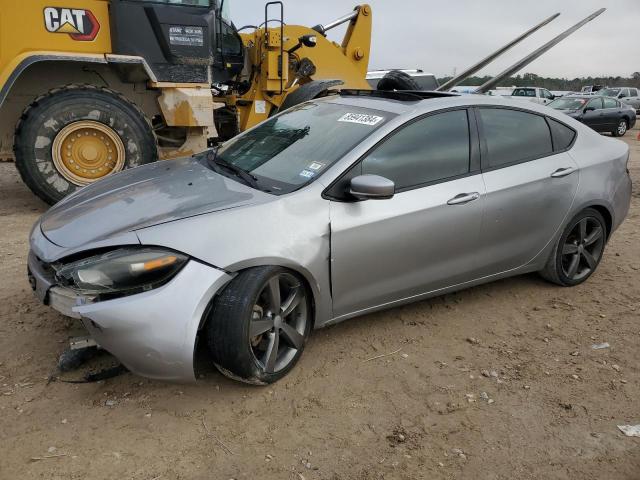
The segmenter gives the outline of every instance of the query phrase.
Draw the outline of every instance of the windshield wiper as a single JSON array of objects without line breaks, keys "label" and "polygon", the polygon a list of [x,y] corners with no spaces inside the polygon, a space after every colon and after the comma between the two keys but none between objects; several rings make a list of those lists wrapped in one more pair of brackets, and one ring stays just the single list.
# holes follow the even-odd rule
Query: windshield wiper
[{"label": "windshield wiper", "polygon": [[243,169],[235,165],[228,162],[217,155],[219,147],[207,153],[207,161],[214,169],[221,168],[225,168],[239,178],[245,183],[253,188],[259,189],[258,184],[258,180],[255,176]]}]

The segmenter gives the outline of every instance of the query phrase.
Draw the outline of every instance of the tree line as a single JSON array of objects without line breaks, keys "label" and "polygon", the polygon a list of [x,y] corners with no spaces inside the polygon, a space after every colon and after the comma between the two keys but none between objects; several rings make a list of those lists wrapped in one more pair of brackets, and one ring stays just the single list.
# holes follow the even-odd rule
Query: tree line
[{"label": "tree line", "polygon": [[[588,77],[576,78],[572,79],[562,78],[543,77],[532,73],[526,73],[507,78],[500,82],[499,86],[532,86],[545,88],[549,90],[564,91],[580,91],[583,86],[587,85],[620,86],[636,87],[640,89],[640,72],[635,72],[628,78],[618,76]],[[484,76],[482,77],[474,76],[464,80],[463,85],[477,86],[481,85],[492,78],[491,76]],[[453,77],[445,77],[438,79],[441,84]]]}]

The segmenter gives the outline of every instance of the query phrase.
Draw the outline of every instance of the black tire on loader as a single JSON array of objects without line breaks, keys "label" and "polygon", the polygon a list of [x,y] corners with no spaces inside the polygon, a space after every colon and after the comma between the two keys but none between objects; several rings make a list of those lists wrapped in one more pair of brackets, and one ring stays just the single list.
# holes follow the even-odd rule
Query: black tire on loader
[{"label": "black tire on loader", "polygon": [[278,113],[304,102],[321,96],[327,92],[331,88],[345,83],[341,80],[316,80],[303,85],[299,88],[287,96],[285,100],[278,110],[273,113]]},{"label": "black tire on loader", "polygon": [[391,70],[380,80],[377,86],[377,90],[387,91],[400,90],[413,90],[417,91],[421,90],[420,86],[417,83],[411,76],[406,73],[399,70]]},{"label": "black tire on loader", "polygon": [[[25,184],[46,203],[53,204],[83,186],[110,174],[157,160],[156,139],[150,122],[137,106],[113,90],[89,85],[70,85],[54,89],[34,100],[23,112],[15,130],[14,149],[16,167]],[[75,148],[84,141],[84,150]]]}]

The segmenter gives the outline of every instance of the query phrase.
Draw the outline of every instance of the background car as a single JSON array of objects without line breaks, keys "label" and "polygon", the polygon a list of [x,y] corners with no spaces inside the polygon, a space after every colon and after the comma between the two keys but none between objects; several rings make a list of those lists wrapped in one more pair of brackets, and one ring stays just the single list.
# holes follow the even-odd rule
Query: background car
[{"label": "background car", "polygon": [[614,136],[621,136],[625,135],[627,131],[635,125],[636,121],[636,114],[635,109],[611,97],[604,97],[599,95],[593,96],[572,95],[560,98],[549,104],[549,107],[563,112],[599,132],[609,132]]},{"label": "background car", "polygon": [[629,87],[614,87],[603,89],[597,92],[597,95],[607,96],[615,98],[622,102],[631,106],[635,109],[637,113],[640,113],[640,97],[639,92],[637,88]]},{"label": "background car", "polygon": [[544,88],[534,87],[518,87],[513,90],[511,96],[515,99],[522,99],[530,101],[536,103],[544,105],[554,100],[555,96],[548,90]]},{"label": "background car", "polygon": [[545,107],[481,95],[454,95],[437,92],[376,92],[360,90],[306,102],[280,113],[213,150],[190,158],[151,164],[117,174],[81,189],[49,210],[32,229],[29,276],[38,298],[60,312],[81,319],[90,336],[135,373],[164,380],[194,380],[194,352],[199,340],[208,346],[210,358],[224,375],[258,385],[275,382],[291,370],[302,354],[311,330],[371,312],[523,273],[534,272],[561,286],[575,286],[595,272],[608,240],[627,214],[631,196],[627,144],[599,135],[569,117]]}]

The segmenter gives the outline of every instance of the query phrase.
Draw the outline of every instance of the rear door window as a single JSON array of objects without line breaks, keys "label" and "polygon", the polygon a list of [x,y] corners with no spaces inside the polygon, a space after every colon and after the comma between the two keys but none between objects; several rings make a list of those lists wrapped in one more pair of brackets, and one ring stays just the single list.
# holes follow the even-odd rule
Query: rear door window
[{"label": "rear door window", "polygon": [[602,99],[600,96],[599,98],[595,98],[590,100],[586,107],[587,108],[594,108],[592,109],[598,110],[603,108],[603,104]]},{"label": "rear door window", "polygon": [[522,111],[502,108],[479,108],[478,112],[482,124],[485,146],[483,158],[483,167],[491,169],[506,166],[552,154],[553,150],[550,130],[544,117],[539,115]]},{"label": "rear door window", "polygon": [[519,89],[515,89],[512,95],[514,96],[535,97],[536,95],[535,89],[521,88],[517,88]]},{"label": "rear door window", "polygon": [[617,108],[619,104],[618,103],[615,99],[606,97],[604,98],[603,99],[603,104],[605,109],[612,108]]},{"label": "rear door window", "polygon": [[455,110],[432,115],[413,122],[402,128],[373,150],[361,163],[362,173],[379,175],[394,181],[397,191],[436,182],[467,174],[470,168],[470,129],[466,110]]}]

